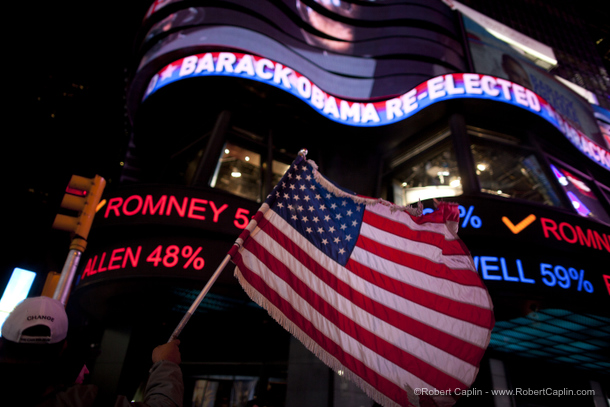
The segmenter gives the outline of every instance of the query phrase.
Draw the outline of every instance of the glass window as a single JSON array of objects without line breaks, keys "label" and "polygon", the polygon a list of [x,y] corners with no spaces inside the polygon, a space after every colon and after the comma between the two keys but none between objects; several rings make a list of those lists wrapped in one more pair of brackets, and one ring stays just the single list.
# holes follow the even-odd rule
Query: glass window
[{"label": "glass window", "polygon": [[242,197],[260,202],[261,198],[262,179],[261,172],[261,156],[257,153],[227,141],[222,155],[219,161],[211,186],[217,188],[221,189]]},{"label": "glass window", "polygon": [[455,152],[452,147],[451,143],[443,143],[440,148],[432,150],[421,155],[406,165],[402,171],[393,178],[394,202],[400,205],[407,205],[415,203],[421,200],[461,195],[462,189]]},{"label": "glass window", "polygon": [[509,198],[521,199],[553,206],[561,206],[561,202],[539,164],[533,153],[523,149],[514,148],[504,145],[489,143],[481,143],[475,142],[471,147],[476,172],[482,192]]},{"label": "glass window", "polygon": [[610,224],[610,218],[597,198],[591,188],[591,182],[585,177],[572,170],[570,171],[563,166],[551,164],[551,168],[555,176],[578,214],[584,217],[588,217],[597,219]]},{"label": "glass window", "polygon": [[[211,183],[212,187],[218,188],[239,196],[259,202],[265,199],[263,192],[263,184],[264,174],[267,170],[267,166],[263,161],[261,154],[231,142],[226,142],[222,155],[217,166],[215,174]],[[290,165],[273,159],[271,173],[271,188],[277,184],[288,169]]]},{"label": "glass window", "polygon": [[257,389],[260,385],[261,379],[257,377],[233,375],[229,376],[225,375],[213,375],[209,376],[201,376],[196,378],[193,385],[192,404],[193,407],[215,407],[219,406],[244,407],[251,405],[264,405],[261,403],[250,403],[252,400],[264,398],[271,405],[279,407],[283,407],[286,394],[286,380],[282,378],[269,378],[265,381],[267,385],[261,389]]}]

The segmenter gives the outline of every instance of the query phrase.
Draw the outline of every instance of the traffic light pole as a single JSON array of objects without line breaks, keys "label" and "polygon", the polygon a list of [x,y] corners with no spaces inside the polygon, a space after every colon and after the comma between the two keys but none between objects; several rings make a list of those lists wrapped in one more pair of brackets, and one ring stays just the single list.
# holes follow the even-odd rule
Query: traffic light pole
[{"label": "traffic light pole", "polygon": [[53,298],[60,301],[65,306],[67,302],[72,284],[83,252],[84,252],[86,245],[86,240],[76,237],[72,241],[69,252],[54,293]]}]

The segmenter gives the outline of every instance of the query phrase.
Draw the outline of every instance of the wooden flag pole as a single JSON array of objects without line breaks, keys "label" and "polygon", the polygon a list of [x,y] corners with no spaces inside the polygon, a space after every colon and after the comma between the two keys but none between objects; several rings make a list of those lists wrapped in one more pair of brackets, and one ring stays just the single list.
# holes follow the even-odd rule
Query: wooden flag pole
[{"label": "wooden flag pole", "polygon": [[170,338],[168,343],[176,339],[180,334],[187,323],[198,307],[205,296],[209,291],[211,287],[231,259],[231,255],[226,255],[226,256],[216,270],[205,286],[200,293],[175,329]]}]

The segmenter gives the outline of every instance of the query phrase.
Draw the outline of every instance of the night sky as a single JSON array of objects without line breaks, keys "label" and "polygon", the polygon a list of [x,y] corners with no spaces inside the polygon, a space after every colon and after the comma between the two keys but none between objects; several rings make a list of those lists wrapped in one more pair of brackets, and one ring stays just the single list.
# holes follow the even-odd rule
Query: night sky
[{"label": "night sky", "polygon": [[19,72],[10,80],[15,88],[17,102],[11,108],[16,110],[8,119],[17,121],[18,129],[13,130],[16,141],[13,158],[20,161],[18,177],[30,187],[40,187],[62,175],[64,168],[88,172],[104,171],[109,164],[115,164],[119,158],[117,147],[125,137],[125,121],[123,103],[125,72],[129,56],[133,49],[133,40],[149,1],[137,1],[128,8],[118,2],[89,4],[68,2],[68,5],[44,2],[25,10],[25,5],[15,16],[20,23],[18,29],[14,31],[16,48],[13,61]]},{"label": "night sky", "polygon": [[15,265],[27,266],[46,275],[47,270],[41,270],[48,262],[60,270],[68,250],[69,238],[66,232],[52,231],[50,227],[71,175],[76,174],[91,177],[98,173],[111,182],[116,179],[128,137],[124,107],[125,72],[134,49],[134,38],[151,0],[126,2],[22,2],[11,7],[4,17],[11,19],[6,30],[9,40],[5,42],[5,67],[12,73],[5,76],[3,97],[9,102],[5,108],[4,145],[2,159],[5,190],[5,221],[2,226],[6,236],[0,268],[0,288],[4,286]]}]

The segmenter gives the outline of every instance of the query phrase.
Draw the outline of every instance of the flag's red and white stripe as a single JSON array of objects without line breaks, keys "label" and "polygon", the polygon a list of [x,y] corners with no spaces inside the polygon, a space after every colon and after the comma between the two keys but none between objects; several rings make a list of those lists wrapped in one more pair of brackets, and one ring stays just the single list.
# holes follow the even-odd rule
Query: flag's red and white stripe
[{"label": "flag's red and white stripe", "polygon": [[415,394],[415,389],[441,390],[446,393],[468,388],[477,376],[479,362],[488,344],[494,320],[490,297],[475,269],[470,255],[455,233],[456,212],[445,208],[430,216],[416,217],[381,203],[367,204],[356,246],[344,267],[325,255],[274,211],[262,208],[245,234],[243,245],[230,253],[237,266],[235,273],[246,292],[281,324],[333,369],[342,369],[373,398],[385,406],[406,406],[424,404],[431,401],[436,405],[452,405],[456,399],[447,396],[421,397]]}]

